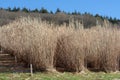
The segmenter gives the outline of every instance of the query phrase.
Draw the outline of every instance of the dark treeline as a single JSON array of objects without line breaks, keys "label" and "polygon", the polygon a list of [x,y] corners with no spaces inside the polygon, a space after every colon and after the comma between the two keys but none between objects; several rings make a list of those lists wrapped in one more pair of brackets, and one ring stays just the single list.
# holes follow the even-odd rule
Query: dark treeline
[{"label": "dark treeline", "polygon": [[[100,25],[102,25],[104,20],[105,19],[112,23],[113,24],[115,24],[120,25],[120,19],[110,17],[106,16],[102,16],[98,14],[94,15],[91,14],[86,12],[85,13],[81,13],[77,11],[71,12],[67,12],[63,11],[58,8],[57,8],[55,12],[51,11],[49,11],[46,9],[42,7],[41,9],[37,9],[37,8],[33,10],[25,8],[25,7],[21,9],[22,8],[16,7],[12,8],[8,7],[7,9],[1,8],[0,9],[1,11],[4,10],[4,12],[1,12],[0,13],[1,14],[3,15],[0,15],[0,26],[5,24],[8,23],[8,22],[13,20],[17,17],[25,15],[25,16],[29,14],[33,16],[36,16],[40,14],[41,15],[40,17],[44,20],[55,22],[57,24],[61,24],[65,22],[65,23],[69,23],[69,19],[70,19],[72,15],[72,18],[76,19],[74,20],[78,20],[82,22],[83,22],[84,27],[87,28],[91,27],[92,26],[96,26],[96,20],[98,20]],[[6,18],[5,22],[4,19],[4,18]],[[5,12],[6,10],[7,12],[6,14]],[[8,13],[11,12],[13,13]]]}]

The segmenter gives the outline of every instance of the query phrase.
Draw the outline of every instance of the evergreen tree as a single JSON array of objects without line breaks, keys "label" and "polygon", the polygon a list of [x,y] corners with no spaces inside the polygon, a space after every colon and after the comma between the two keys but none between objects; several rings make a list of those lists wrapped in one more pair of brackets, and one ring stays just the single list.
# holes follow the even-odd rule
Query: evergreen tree
[{"label": "evergreen tree", "polygon": [[77,11],[75,10],[76,11],[72,12],[72,15],[77,15]]},{"label": "evergreen tree", "polygon": [[61,12],[61,11],[58,7],[55,13],[57,13]]},{"label": "evergreen tree", "polygon": [[103,17],[98,14],[97,14],[93,17],[96,17],[98,19],[104,20],[104,17]]},{"label": "evergreen tree", "polygon": [[96,14],[95,17],[100,17],[99,14]]},{"label": "evergreen tree", "polygon": [[11,9],[12,8],[8,7],[7,11],[11,11]]},{"label": "evergreen tree", "polygon": [[22,10],[24,12],[28,13],[30,11],[28,9],[24,7]]},{"label": "evergreen tree", "polygon": [[[20,11],[20,8],[16,8],[15,6],[12,10],[14,12]],[[11,9],[9,8],[9,9]],[[11,10],[10,11],[11,11]]]},{"label": "evergreen tree", "polygon": [[52,13],[54,12],[50,11],[51,14],[54,14]]},{"label": "evergreen tree", "polygon": [[36,9],[31,12],[39,12],[39,11],[36,7]]},{"label": "evergreen tree", "polygon": [[47,9],[44,9],[43,6],[39,12],[42,13],[48,13]]}]

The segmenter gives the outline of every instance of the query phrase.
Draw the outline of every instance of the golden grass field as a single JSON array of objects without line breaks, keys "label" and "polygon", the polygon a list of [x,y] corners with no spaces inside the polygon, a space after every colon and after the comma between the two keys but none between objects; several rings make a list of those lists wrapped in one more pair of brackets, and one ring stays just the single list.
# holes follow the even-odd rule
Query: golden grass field
[{"label": "golden grass field", "polygon": [[17,19],[13,22],[8,24],[1,27],[0,28],[0,40],[1,46],[4,50],[6,52],[9,54],[16,56],[18,60],[27,64],[32,64],[35,71],[39,70],[40,71],[56,71],[79,72],[88,70],[93,71],[114,72],[115,72],[120,70],[120,30],[116,28],[106,27],[98,27],[86,29],[80,28],[83,27],[79,25],[77,29],[74,27],[74,23],[71,22],[68,26],[66,24],[62,25],[49,24],[48,22],[42,21],[41,20],[41,19],[27,17],[27,18],[24,17],[20,19]]}]

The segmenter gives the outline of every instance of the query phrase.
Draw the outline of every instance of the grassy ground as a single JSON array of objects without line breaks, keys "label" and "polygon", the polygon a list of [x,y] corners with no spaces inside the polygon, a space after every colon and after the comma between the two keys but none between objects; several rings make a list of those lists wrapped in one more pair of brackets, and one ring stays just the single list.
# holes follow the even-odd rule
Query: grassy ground
[{"label": "grassy ground", "polygon": [[120,80],[120,73],[105,73],[101,72],[95,73],[91,72],[93,73],[89,72],[80,74],[76,73],[78,74],[68,73],[64,72],[66,73],[34,73],[32,77],[31,78],[30,73],[0,73],[0,80]]}]

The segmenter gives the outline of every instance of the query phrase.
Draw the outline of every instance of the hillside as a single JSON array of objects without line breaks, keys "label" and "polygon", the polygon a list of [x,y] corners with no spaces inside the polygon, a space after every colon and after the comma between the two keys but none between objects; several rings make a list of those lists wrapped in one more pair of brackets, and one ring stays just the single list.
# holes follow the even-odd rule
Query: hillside
[{"label": "hillside", "polygon": [[[61,25],[65,23],[68,24],[72,22],[73,21],[77,21],[82,24],[83,24],[83,27],[86,28],[90,28],[94,26],[99,26],[103,27],[106,23],[107,24],[113,27],[119,27],[120,25],[120,20],[115,18],[107,17],[103,17],[97,14],[95,15],[89,14],[91,13],[86,13],[82,14],[79,12],[77,12],[67,13],[63,11],[63,12],[59,10],[56,11],[56,13],[50,12],[49,12],[45,9],[41,9],[40,11],[36,10],[34,10],[28,11],[26,8],[22,10],[19,10],[19,8],[16,8],[12,10],[10,9],[11,10],[7,9],[1,9],[0,12],[0,26],[7,24],[13,21],[17,18],[30,16],[31,17],[42,19],[42,20],[47,21],[51,23],[54,23],[58,25]],[[75,22],[74,24],[76,24]]]}]

